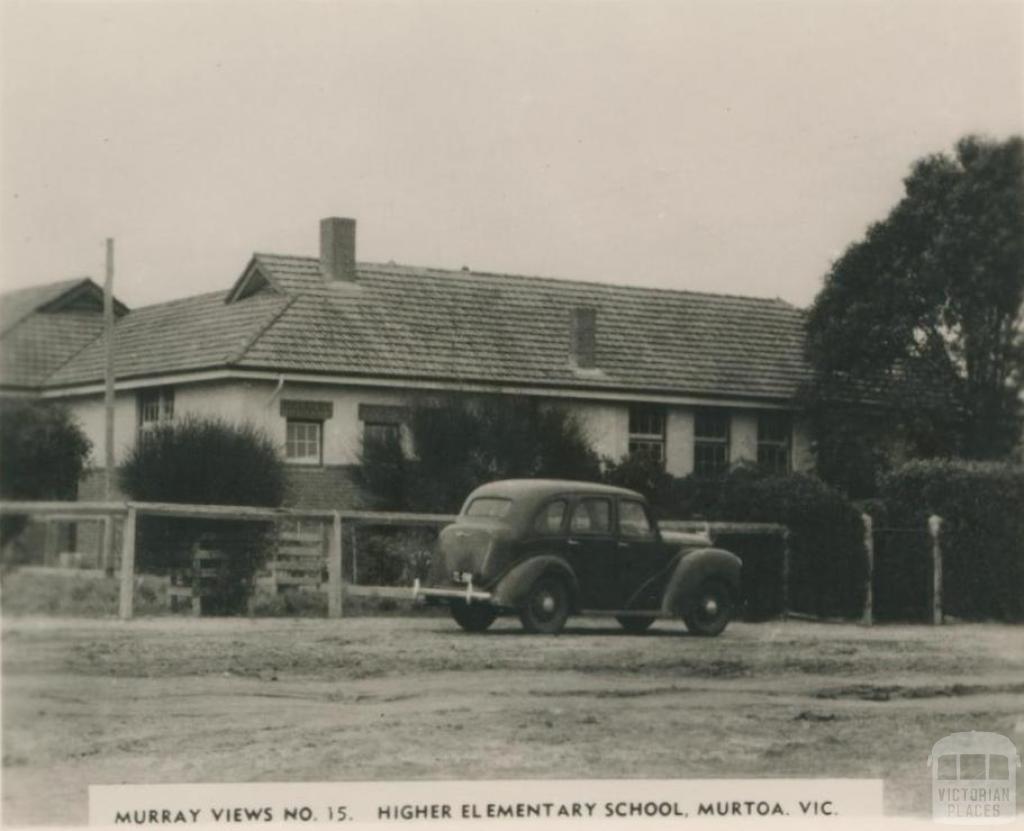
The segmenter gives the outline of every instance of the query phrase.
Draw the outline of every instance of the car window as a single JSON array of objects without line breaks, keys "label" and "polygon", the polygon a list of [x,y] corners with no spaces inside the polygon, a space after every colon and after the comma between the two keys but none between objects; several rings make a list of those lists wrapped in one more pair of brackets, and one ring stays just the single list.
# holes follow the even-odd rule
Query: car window
[{"label": "car window", "polygon": [[609,499],[601,498],[585,498],[580,501],[573,510],[570,526],[572,533],[589,533],[594,534],[609,533],[611,529],[611,504]]},{"label": "car window", "polygon": [[549,503],[541,509],[536,518],[534,525],[535,530],[539,533],[544,534],[552,534],[557,533],[561,530],[567,506],[565,500],[556,500]]},{"label": "car window", "polygon": [[512,504],[512,500],[504,498],[490,497],[480,497],[472,501],[467,508],[465,515],[473,517],[482,517],[501,518],[506,516],[511,508]]},{"label": "car window", "polygon": [[642,503],[631,500],[622,500],[619,506],[619,528],[621,536],[636,538],[648,538],[653,536],[651,525],[645,509]]}]

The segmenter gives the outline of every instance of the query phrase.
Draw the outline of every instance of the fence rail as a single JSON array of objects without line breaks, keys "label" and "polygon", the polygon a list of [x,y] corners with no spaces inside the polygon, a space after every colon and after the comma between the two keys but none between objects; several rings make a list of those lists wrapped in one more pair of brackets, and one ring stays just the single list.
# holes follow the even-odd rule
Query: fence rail
[{"label": "fence rail", "polygon": [[[321,533],[312,534],[299,531],[281,531],[271,573],[275,586],[302,587],[321,585],[326,548],[328,618],[339,618],[343,615],[345,597],[409,597],[410,590],[393,586],[357,585],[355,567],[356,529],[360,527],[416,526],[437,527],[453,522],[454,515],[359,511],[337,511],[141,502],[0,501],[0,515],[25,515],[53,522],[86,521],[103,523],[104,565],[111,572],[114,520],[122,521],[120,560],[119,616],[126,621],[133,616],[138,518],[147,516],[189,519],[281,522],[289,520],[314,520],[321,524]],[[783,525],[764,523],[668,521],[661,524],[666,530],[706,532],[713,541],[721,535],[742,534],[778,535],[781,539],[781,616],[790,615],[790,530]],[[943,623],[943,571],[941,537],[942,519],[934,515],[927,522],[927,532],[930,537],[930,619],[935,625]],[[875,528],[867,514],[863,516],[866,571],[865,598],[861,621],[870,626],[874,621],[877,534],[894,529]],[[346,584],[342,567],[347,555],[352,565],[352,579]],[[351,532],[347,544],[343,530],[346,526]],[[179,586],[173,593],[184,594]]]},{"label": "fence rail", "polygon": [[[454,521],[455,515],[357,511],[339,511],[143,502],[0,501],[0,515],[23,515],[53,521],[104,521],[104,540],[108,548],[112,537],[110,526],[115,518],[123,520],[120,559],[119,618],[126,620],[133,618],[137,528],[139,517],[154,516],[167,518],[248,521],[317,520],[327,525],[326,546],[328,618],[342,617],[345,595],[368,597],[410,597],[412,590],[395,587],[344,585],[343,564],[346,548],[342,531],[344,523],[352,527],[409,525],[438,526]],[[313,572],[322,572],[323,540],[321,536],[284,532],[280,555],[272,566],[276,584],[287,586],[311,586],[320,584],[320,579],[311,577]],[[199,579],[212,576],[212,568],[196,571]],[[183,587],[175,586],[170,593],[179,597],[184,595]],[[316,538],[318,551],[314,552],[311,540]]]}]

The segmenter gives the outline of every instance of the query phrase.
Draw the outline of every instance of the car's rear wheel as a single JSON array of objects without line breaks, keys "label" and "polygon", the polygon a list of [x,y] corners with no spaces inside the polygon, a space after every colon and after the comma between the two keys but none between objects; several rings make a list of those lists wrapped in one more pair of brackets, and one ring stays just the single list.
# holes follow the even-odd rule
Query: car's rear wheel
[{"label": "car's rear wheel", "polygon": [[569,593],[564,581],[555,576],[545,575],[536,580],[530,589],[520,610],[520,619],[527,632],[538,634],[556,634],[562,630],[568,617],[570,609]]},{"label": "car's rear wheel", "polygon": [[496,618],[498,613],[495,607],[482,603],[468,603],[463,600],[452,602],[450,609],[452,616],[459,626],[467,632],[481,632],[489,628]]},{"label": "car's rear wheel", "polygon": [[637,634],[642,633],[649,629],[654,622],[655,618],[648,616],[632,616],[622,615],[615,618],[626,632]]},{"label": "car's rear wheel", "polygon": [[695,598],[684,618],[688,630],[691,634],[702,636],[716,636],[724,630],[731,618],[733,610],[732,592],[722,581],[710,580],[700,586]]}]

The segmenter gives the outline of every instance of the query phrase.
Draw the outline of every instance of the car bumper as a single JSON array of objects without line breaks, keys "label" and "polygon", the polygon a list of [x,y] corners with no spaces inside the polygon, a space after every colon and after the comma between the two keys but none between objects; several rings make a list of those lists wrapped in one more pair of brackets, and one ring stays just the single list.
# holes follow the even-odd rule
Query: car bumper
[{"label": "car bumper", "polygon": [[475,589],[470,581],[465,588],[441,588],[423,587],[418,579],[414,581],[413,596],[414,600],[423,599],[428,600],[433,599],[462,600],[468,603],[477,602],[489,602],[492,598],[492,593]]}]

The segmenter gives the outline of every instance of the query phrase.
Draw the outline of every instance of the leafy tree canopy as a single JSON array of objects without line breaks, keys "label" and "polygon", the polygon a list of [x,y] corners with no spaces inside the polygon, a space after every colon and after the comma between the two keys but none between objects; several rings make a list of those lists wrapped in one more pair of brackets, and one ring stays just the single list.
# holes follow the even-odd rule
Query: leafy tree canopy
[{"label": "leafy tree canopy", "polygon": [[[912,455],[963,455],[980,458],[1005,456],[1018,437],[1018,396],[1022,382],[1022,301],[1024,297],[1024,139],[1017,137],[1001,142],[971,136],[958,141],[954,155],[938,154],[917,161],[904,183],[905,195],[884,220],[875,224],[834,263],[810,311],[807,329],[807,353],[816,375],[808,394],[809,409],[818,420],[818,440],[828,446],[831,421],[855,399],[880,405],[859,424],[841,416],[854,430],[842,440],[850,445],[877,446],[873,434],[900,428]],[[843,446],[818,448],[840,468],[845,465]]]},{"label": "leafy tree canopy", "polygon": [[[90,442],[65,408],[59,405],[22,399],[0,400],[0,496],[10,500],[73,499],[91,447]],[[24,524],[24,517],[5,517],[1,525],[3,542],[19,533]]]},{"label": "leafy tree canopy", "polygon": [[384,508],[443,512],[457,510],[470,490],[486,482],[505,478],[542,477],[594,480],[600,477],[600,463],[577,419],[565,409],[539,405],[536,401],[518,397],[502,396],[475,399],[457,398],[413,404],[408,421],[409,447],[394,437],[366,443],[361,461],[363,481]]}]

